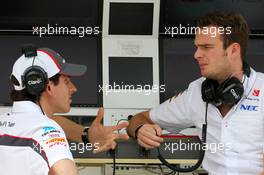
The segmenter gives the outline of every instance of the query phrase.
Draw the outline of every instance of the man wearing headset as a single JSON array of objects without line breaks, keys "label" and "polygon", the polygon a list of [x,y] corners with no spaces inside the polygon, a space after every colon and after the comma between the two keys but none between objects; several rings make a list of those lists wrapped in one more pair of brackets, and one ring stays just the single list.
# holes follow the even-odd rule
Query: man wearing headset
[{"label": "man wearing headset", "polygon": [[[137,114],[130,120],[128,128],[128,134],[137,139],[138,143],[144,147],[149,148],[159,147],[163,140],[161,137],[162,132],[162,128],[188,127],[194,125],[201,130],[202,125],[206,123],[205,118],[206,110],[208,123],[207,132],[207,139],[206,144],[220,144],[224,145],[223,150],[218,150],[214,152],[206,149],[203,166],[210,174],[217,175],[245,175],[260,174],[263,168],[263,163],[262,158],[263,154],[264,126],[263,100],[264,80],[264,74],[256,72],[246,64],[245,59],[249,29],[247,24],[241,15],[232,12],[228,13],[214,12],[204,16],[197,21],[197,25],[201,31],[197,30],[194,43],[196,47],[196,51],[194,56],[199,65],[202,77],[190,83],[188,89],[176,97],[166,101],[160,105],[148,111]],[[209,31],[218,31],[215,35]]]},{"label": "man wearing headset", "polygon": [[[77,175],[78,173],[73,160],[65,134],[61,127],[51,119],[55,113],[64,113],[70,111],[71,97],[78,90],[70,80],[70,76],[80,76],[86,72],[86,66],[82,65],[70,64],[56,52],[47,48],[41,48],[37,50],[32,45],[24,48],[22,56],[15,62],[11,76],[11,80],[15,88],[11,93],[11,97],[14,103],[11,111],[0,116],[0,166],[1,174],[10,175],[16,174],[41,175],[45,174],[64,175]],[[116,147],[115,139],[126,139],[129,137],[125,134],[118,134],[114,133],[115,130],[123,128],[128,124],[121,124],[115,127],[105,127],[100,124],[103,117],[103,109],[100,108],[97,116],[90,128],[86,142],[97,143],[98,141],[99,151],[103,151]]]}]

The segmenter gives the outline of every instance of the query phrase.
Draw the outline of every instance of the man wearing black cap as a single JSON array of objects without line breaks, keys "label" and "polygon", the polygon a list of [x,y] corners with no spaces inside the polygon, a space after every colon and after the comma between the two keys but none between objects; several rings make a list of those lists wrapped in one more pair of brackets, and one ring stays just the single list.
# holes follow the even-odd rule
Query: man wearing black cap
[{"label": "man wearing black cap", "polygon": [[[21,173],[31,175],[55,174],[72,175],[79,174],[74,163],[65,134],[61,127],[51,119],[55,113],[65,113],[69,111],[72,100],[72,96],[77,90],[75,86],[70,79],[71,76],[79,76],[85,73],[87,66],[67,63],[59,54],[52,50],[47,48],[41,48],[37,50],[33,48],[26,48],[20,58],[15,62],[11,76],[11,80],[14,86],[11,96],[14,103],[11,111],[0,116],[0,169],[6,175],[17,174]],[[103,109],[99,109],[98,115],[90,128],[89,136],[91,143],[98,142],[102,144],[99,146],[100,150],[106,150],[115,147],[115,139],[121,138],[128,139],[127,135],[114,134],[113,131],[127,126],[123,124],[116,127],[104,127],[99,123],[103,117]]]}]

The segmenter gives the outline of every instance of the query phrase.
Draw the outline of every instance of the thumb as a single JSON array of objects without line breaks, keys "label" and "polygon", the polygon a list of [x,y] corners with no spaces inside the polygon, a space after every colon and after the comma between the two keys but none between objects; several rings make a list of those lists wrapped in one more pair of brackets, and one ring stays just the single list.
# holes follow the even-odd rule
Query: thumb
[{"label": "thumb", "polygon": [[115,126],[112,126],[112,129],[113,131],[122,129],[127,127],[129,124],[128,122],[122,122],[117,125]]},{"label": "thumb", "polygon": [[94,122],[96,124],[100,124],[103,118],[104,114],[104,108],[102,107],[100,107],[98,111],[97,115]]},{"label": "thumb", "polygon": [[160,136],[162,135],[162,128],[161,130],[160,126],[156,125],[154,125],[154,129],[155,129],[157,135]]}]

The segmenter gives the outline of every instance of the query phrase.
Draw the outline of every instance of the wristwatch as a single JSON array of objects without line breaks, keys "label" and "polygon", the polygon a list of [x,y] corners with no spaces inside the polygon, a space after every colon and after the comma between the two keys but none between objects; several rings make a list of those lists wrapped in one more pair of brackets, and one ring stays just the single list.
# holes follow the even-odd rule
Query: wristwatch
[{"label": "wristwatch", "polygon": [[82,138],[82,142],[86,144],[89,143],[88,133],[89,131],[89,127],[85,127],[85,129],[83,131],[81,138]]}]

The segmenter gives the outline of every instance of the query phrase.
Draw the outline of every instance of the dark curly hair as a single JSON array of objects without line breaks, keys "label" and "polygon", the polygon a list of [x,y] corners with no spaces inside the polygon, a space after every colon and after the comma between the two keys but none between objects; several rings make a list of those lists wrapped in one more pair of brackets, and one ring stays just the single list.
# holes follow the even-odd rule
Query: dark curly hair
[{"label": "dark curly hair", "polygon": [[[38,96],[30,94],[24,89],[19,91],[13,89],[10,93],[10,97],[12,101],[29,101],[36,102],[40,95]],[[51,81],[55,84],[53,85],[58,85],[59,81],[59,76],[60,78],[61,74],[57,74],[52,77],[48,79],[50,80],[48,81]],[[17,83],[19,84],[15,77],[12,74],[11,76],[11,80],[12,84],[17,84]]]},{"label": "dark curly hair", "polygon": [[225,28],[230,27],[231,29],[231,33],[229,34],[223,33],[225,34],[221,34],[221,37],[223,41],[223,48],[225,49],[233,43],[239,43],[241,48],[241,57],[243,62],[245,60],[246,52],[248,41],[250,30],[246,21],[239,13],[233,12],[223,12],[215,11],[210,13],[209,13],[204,16],[200,17],[197,21],[197,27],[201,28],[209,26],[221,27]]}]

